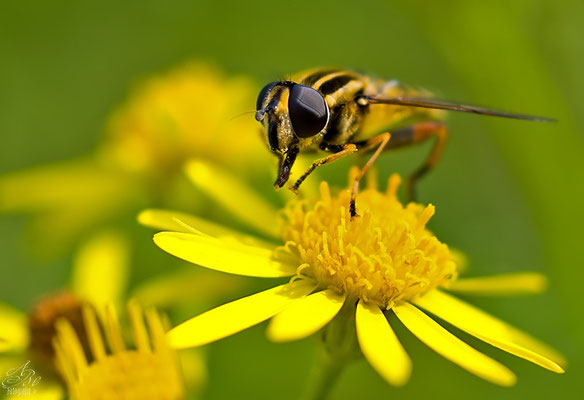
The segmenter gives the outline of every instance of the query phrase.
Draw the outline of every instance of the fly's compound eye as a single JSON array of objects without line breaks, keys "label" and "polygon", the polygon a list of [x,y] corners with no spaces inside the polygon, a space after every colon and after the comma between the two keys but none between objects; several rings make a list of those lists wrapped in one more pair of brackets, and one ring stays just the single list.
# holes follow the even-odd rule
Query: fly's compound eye
[{"label": "fly's compound eye", "polygon": [[292,126],[297,136],[301,138],[307,138],[316,135],[324,129],[328,121],[329,115],[328,107],[322,95],[314,89],[304,85],[296,84],[290,90],[290,94],[288,102],[289,113]]},{"label": "fly's compound eye", "polygon": [[278,82],[274,82],[267,84],[260,92],[258,96],[256,106],[256,110],[258,110],[262,109],[263,104],[268,95],[272,89]]}]

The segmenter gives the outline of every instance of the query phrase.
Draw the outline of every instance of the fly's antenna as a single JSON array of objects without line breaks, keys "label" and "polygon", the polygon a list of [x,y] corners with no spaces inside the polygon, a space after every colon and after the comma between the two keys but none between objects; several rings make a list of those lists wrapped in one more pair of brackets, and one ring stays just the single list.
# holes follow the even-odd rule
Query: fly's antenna
[{"label": "fly's antenna", "polygon": [[269,112],[272,111],[272,107],[268,106],[265,107],[256,111],[255,118],[258,122],[260,122],[264,119],[264,115]]},{"label": "fly's antenna", "polygon": [[230,117],[230,121],[232,121],[242,116],[248,114],[257,112],[255,111],[257,110],[253,110],[249,111],[246,111],[234,116],[231,119]]}]

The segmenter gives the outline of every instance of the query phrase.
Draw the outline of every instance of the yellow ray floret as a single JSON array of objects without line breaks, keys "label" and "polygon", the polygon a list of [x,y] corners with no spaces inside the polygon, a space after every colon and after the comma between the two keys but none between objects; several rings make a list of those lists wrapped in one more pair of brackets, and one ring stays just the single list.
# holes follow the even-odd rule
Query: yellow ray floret
[{"label": "yellow ray floret", "polygon": [[129,246],[127,239],[117,232],[109,231],[92,236],[81,248],[75,258],[72,273],[72,288],[76,295],[99,308],[109,303],[114,303],[120,300],[127,284],[127,272],[130,261]]},{"label": "yellow ray floret", "polygon": [[274,237],[279,235],[279,227],[277,223],[276,212],[275,208],[262,197],[257,194],[226,171],[224,171],[217,167],[212,167],[207,163],[194,160],[188,163],[186,167],[186,172],[192,183],[199,187],[232,214],[250,226],[267,235]]},{"label": "yellow ray floret", "polygon": [[557,352],[546,345],[500,320],[474,307],[443,292],[436,290],[415,300],[416,304],[457,327],[482,340],[515,355],[526,359],[552,371],[559,373],[565,372],[561,366],[566,364],[564,358]]},{"label": "yellow ray floret", "polygon": [[155,235],[154,240],[157,245],[164,250],[184,260],[216,270],[241,275],[263,277],[280,277],[293,275],[295,271],[294,266],[273,259],[272,252],[266,249],[249,246],[240,243],[223,241],[211,237],[194,234],[171,232],[163,232]]},{"label": "yellow ray floret", "polygon": [[187,233],[193,233],[211,236],[220,239],[234,239],[245,244],[272,249],[274,244],[259,239],[253,236],[245,234],[196,216],[176,211],[156,209],[148,209],[141,212],[138,216],[138,222],[146,226],[160,230]]},{"label": "yellow ray floret", "polygon": [[364,355],[367,360],[380,375],[390,383],[396,386],[404,385],[409,379],[412,367],[411,361],[382,312],[377,305],[368,304],[362,301],[359,301],[356,312],[356,327],[359,344]]},{"label": "yellow ray floret", "polygon": [[275,315],[290,303],[307,295],[315,288],[315,283],[308,281],[295,281],[295,282],[282,285],[232,302],[216,308],[189,320],[171,330],[168,335],[170,343],[174,348],[183,348],[203,345],[231,335],[264,321]]},{"label": "yellow ray floret", "polygon": [[310,295],[291,304],[278,314],[271,320],[266,333],[269,338],[274,341],[281,342],[300,339],[311,335],[318,331],[333,319],[337,314],[341,308],[345,299],[345,295],[340,295],[331,289],[327,289]]},{"label": "yellow ray floret", "polygon": [[481,277],[460,279],[453,282],[447,287],[451,291],[476,295],[528,295],[541,293],[546,290],[548,282],[546,277],[538,273],[526,272],[524,273],[513,273],[489,277]]},{"label": "yellow ray floret", "polygon": [[0,332],[0,352],[11,351],[18,351],[23,349],[29,344],[29,336],[26,325],[27,318],[25,313],[18,310],[4,303],[0,303],[0,325],[2,328]]},{"label": "yellow ray floret", "polygon": [[423,342],[435,351],[463,368],[484,379],[503,386],[511,386],[515,384],[516,380],[515,375],[507,368],[471,347],[447,331],[425,314],[410,304],[405,303],[394,308],[394,312],[409,330]]}]

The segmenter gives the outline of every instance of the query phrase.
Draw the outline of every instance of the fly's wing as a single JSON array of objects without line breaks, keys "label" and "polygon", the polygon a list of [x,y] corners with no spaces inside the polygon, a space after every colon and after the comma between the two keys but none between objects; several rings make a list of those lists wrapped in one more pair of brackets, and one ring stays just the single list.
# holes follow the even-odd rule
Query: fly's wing
[{"label": "fly's wing", "polygon": [[491,109],[470,105],[459,104],[451,102],[440,100],[426,98],[406,97],[400,96],[387,98],[376,96],[362,96],[356,101],[366,104],[383,104],[435,109],[455,111],[507,118],[541,122],[556,122],[556,120],[548,118],[507,112],[505,111]]}]

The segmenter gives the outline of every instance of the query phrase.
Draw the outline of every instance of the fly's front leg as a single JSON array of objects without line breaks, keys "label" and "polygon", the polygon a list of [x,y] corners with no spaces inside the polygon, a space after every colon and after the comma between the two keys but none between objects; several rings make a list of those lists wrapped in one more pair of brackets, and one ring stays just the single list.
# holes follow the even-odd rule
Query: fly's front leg
[{"label": "fly's front leg", "polygon": [[387,145],[391,137],[390,133],[386,132],[371,138],[358,144],[358,150],[364,150],[377,146],[377,150],[373,154],[355,178],[351,192],[350,211],[351,218],[357,217],[356,208],[356,196],[358,189],[359,183],[367,171],[373,164]]},{"label": "fly's front leg", "polygon": [[345,144],[340,146],[332,145],[323,147],[323,150],[335,153],[326,157],[316,160],[312,164],[298,180],[294,184],[290,189],[294,193],[296,194],[300,186],[305,179],[318,167],[335,161],[345,156],[353,153],[359,150],[355,144]]}]

